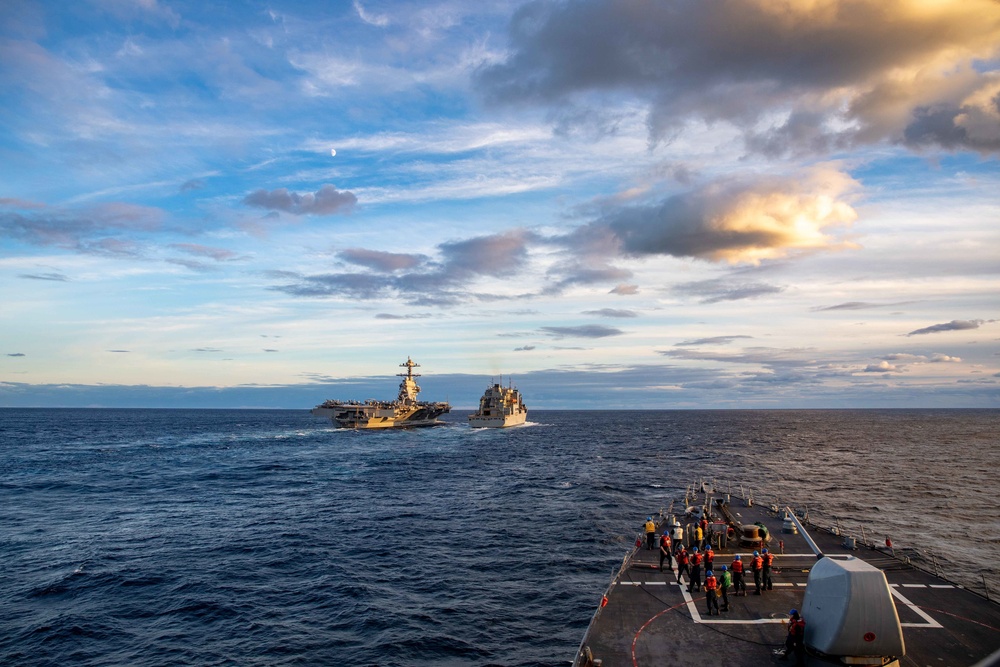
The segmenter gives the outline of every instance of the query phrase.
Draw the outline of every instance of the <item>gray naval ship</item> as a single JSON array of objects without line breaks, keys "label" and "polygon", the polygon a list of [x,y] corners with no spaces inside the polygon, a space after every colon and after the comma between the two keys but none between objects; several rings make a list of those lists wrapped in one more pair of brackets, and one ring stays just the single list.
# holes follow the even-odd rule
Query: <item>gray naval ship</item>
[{"label": "gray naval ship", "polygon": [[488,387],[481,398],[478,410],[468,417],[470,428],[505,428],[525,424],[527,416],[527,408],[518,389],[513,387],[510,378],[508,387],[502,387],[502,375],[500,383],[493,383]]},{"label": "gray naval ship", "polygon": [[[671,506],[651,519],[656,526],[654,549],[648,550],[641,535],[604,592],[572,664],[576,667],[691,665],[718,667],[759,667],[763,665],[939,667],[1000,666],[1000,604],[990,597],[949,581],[919,559],[919,554],[868,540],[847,535],[838,527],[820,527],[809,522],[808,513],[775,503],[756,503],[751,493],[716,492],[713,484],[703,483],[700,489],[690,488],[680,507]],[[659,539],[665,529],[689,549],[693,548],[695,527],[704,517],[707,522],[707,540],[714,548],[713,574],[721,579],[723,565],[730,570],[737,554],[746,565],[747,594],[737,596],[731,586],[727,591],[728,605],[718,596],[719,611],[710,611],[704,586],[689,593],[690,575],[677,576],[677,562],[660,570]],[[774,555],[769,586],[765,580],[758,595],[749,565],[755,552],[766,549]],[[805,623],[800,645],[784,656],[791,621]]]},{"label": "gray naval ship", "polygon": [[446,423],[437,419],[441,415],[451,411],[449,402],[423,402],[416,400],[420,390],[415,379],[421,375],[413,373],[413,369],[420,366],[408,357],[407,361],[399,365],[407,371],[396,375],[402,379],[396,401],[348,401],[328,400],[312,409],[311,414],[331,419],[335,425],[341,428],[366,429],[402,428],[436,426]]}]

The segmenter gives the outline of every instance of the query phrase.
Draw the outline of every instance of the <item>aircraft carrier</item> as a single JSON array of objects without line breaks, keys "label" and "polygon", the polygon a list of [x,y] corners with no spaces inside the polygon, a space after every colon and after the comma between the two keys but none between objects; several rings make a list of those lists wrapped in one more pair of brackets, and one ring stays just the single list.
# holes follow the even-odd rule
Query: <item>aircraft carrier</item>
[{"label": "aircraft carrier", "polygon": [[[603,594],[595,590],[596,611],[572,664],[576,667],[695,665],[702,667],[759,667],[763,665],[870,665],[912,667],[983,667],[1000,665],[1000,607],[993,592],[972,590],[954,583],[916,553],[868,535],[849,535],[837,527],[811,524],[806,510],[756,499],[748,492],[704,483],[652,517],[656,527],[654,549],[648,549],[641,533]],[[747,596],[736,596],[731,586],[728,591],[728,611],[710,615],[705,590],[689,592],[690,575],[677,576],[677,562],[660,570],[659,539],[664,530],[684,532],[681,542],[691,548],[702,517],[708,522],[707,539],[714,547],[714,574],[720,578],[722,564],[730,569],[737,553],[748,566],[755,552],[766,548],[774,555],[770,587],[755,595],[754,577],[746,567]],[[804,652],[783,656],[791,610],[797,610],[805,622]]]}]

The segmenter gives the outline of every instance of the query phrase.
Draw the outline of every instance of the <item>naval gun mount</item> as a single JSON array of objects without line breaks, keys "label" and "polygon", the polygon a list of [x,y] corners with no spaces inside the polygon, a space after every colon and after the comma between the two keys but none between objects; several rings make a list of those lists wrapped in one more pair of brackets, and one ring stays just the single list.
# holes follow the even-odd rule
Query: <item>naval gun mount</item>
[{"label": "naval gun mount", "polygon": [[828,557],[818,554],[819,559],[811,568],[803,601],[802,616],[806,621],[804,640],[806,651],[815,658],[839,665],[854,665],[897,666],[906,652],[901,625],[885,574],[876,567],[854,556]]}]

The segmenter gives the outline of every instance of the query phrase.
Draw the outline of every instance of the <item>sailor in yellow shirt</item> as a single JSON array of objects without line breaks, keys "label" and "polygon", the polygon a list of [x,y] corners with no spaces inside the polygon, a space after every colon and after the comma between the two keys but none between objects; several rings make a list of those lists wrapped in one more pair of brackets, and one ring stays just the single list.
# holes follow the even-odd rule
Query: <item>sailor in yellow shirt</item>
[{"label": "sailor in yellow shirt", "polygon": [[651,516],[649,516],[645,524],[646,542],[646,548],[651,551],[654,547],[655,541],[655,534],[656,526]]}]

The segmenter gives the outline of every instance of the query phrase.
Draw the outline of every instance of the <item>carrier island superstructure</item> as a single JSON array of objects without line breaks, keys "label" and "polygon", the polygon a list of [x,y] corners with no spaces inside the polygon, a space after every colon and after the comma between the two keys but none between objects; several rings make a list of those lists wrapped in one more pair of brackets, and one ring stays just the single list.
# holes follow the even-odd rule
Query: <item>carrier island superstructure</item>
[{"label": "carrier island superstructure", "polygon": [[413,373],[413,369],[420,366],[408,357],[406,362],[399,365],[407,371],[396,375],[401,378],[397,399],[393,401],[379,401],[371,399],[364,401],[348,401],[328,400],[312,409],[311,413],[317,416],[330,418],[336,426],[343,428],[366,429],[403,428],[441,425],[445,423],[436,419],[443,414],[451,411],[449,402],[424,402],[416,400],[420,390],[415,379],[421,375]]}]

